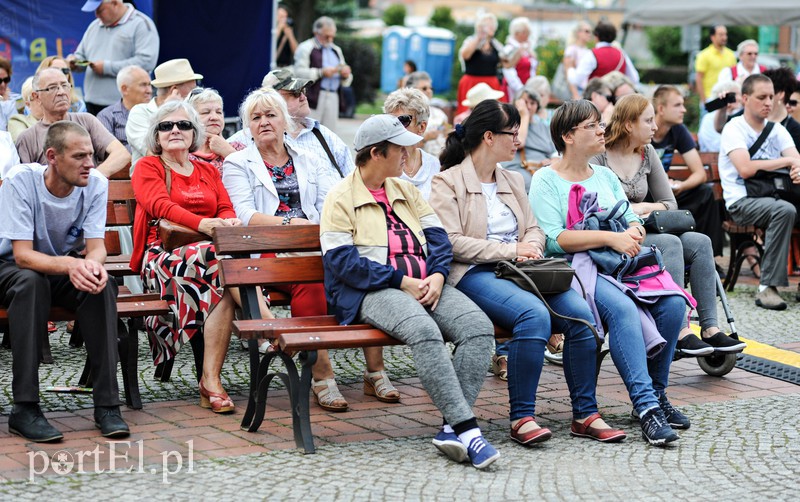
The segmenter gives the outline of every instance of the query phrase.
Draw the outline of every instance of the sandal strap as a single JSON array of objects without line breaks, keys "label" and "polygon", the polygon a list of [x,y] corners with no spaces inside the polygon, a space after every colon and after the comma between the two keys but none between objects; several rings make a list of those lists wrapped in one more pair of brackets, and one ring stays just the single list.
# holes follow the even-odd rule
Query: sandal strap
[{"label": "sandal strap", "polygon": [[369,379],[378,395],[384,397],[393,392],[398,392],[397,390],[391,382],[384,369],[380,371],[372,372],[365,372],[365,377]]},{"label": "sandal strap", "polygon": [[531,416],[526,416],[519,420],[516,425],[512,427],[513,432],[514,431],[519,431],[522,427],[524,425],[529,422],[534,422],[535,424],[535,417]]},{"label": "sandal strap", "polygon": [[[312,387],[320,403],[327,405],[329,405],[338,400],[344,400],[344,397],[339,390],[337,385],[335,379],[327,379],[318,381],[312,380]],[[324,386],[326,387],[318,391],[315,389]]]},{"label": "sandal strap", "polygon": [[586,428],[588,429],[591,425],[594,422],[599,419],[601,419],[601,415],[599,413],[595,413],[586,418],[582,425]]}]

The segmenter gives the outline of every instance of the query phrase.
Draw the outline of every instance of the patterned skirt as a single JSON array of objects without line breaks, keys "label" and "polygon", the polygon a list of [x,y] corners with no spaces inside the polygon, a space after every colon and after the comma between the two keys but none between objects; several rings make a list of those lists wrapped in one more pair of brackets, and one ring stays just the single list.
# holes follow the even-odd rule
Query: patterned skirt
[{"label": "patterned skirt", "polygon": [[171,252],[165,251],[158,242],[148,249],[145,254],[142,275],[145,287],[148,291],[160,293],[161,298],[168,302],[172,316],[150,316],[145,319],[145,323],[150,342],[154,364],[157,365],[174,357],[184,343],[188,342],[201,328],[211,312],[222,297],[223,289],[220,284],[218,262],[213,244],[207,240],[177,248]]}]

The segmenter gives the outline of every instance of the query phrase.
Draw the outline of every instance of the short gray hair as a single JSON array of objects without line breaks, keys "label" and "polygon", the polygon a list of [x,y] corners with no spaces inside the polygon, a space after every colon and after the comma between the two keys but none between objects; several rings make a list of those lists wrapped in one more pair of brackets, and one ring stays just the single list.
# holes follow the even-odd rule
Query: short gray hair
[{"label": "short gray hair", "polygon": [[746,39],[738,44],[736,53],[738,58],[740,58],[746,47],[751,46],[760,47],[757,41],[753,39]]},{"label": "short gray hair", "polygon": [[187,96],[185,100],[195,108],[201,104],[209,102],[215,102],[223,106],[223,101],[221,95],[214,88],[194,88]]},{"label": "short gray hair", "polygon": [[730,80],[732,81],[727,81],[719,82],[712,87],[711,94],[713,96],[717,96],[720,94],[726,94],[732,92],[737,93],[741,93],[741,87],[736,81]]},{"label": "short gray hair", "polygon": [[334,20],[330,17],[326,16],[322,16],[315,20],[313,24],[313,33],[318,33],[324,29],[329,27],[336,28],[336,24]]},{"label": "short gray hair", "polygon": [[185,112],[193,128],[193,138],[192,143],[189,148],[190,152],[196,151],[201,147],[205,137],[205,131],[194,108],[184,101],[169,101],[159,107],[152,119],[149,126],[145,140],[147,149],[157,155],[161,155],[163,151],[161,146],[158,142],[158,133],[157,126],[165,117],[177,111],[181,110]]},{"label": "short gray hair", "polygon": [[400,109],[407,110],[415,115],[418,123],[427,121],[429,119],[430,109],[427,96],[417,89],[407,88],[401,88],[390,93],[386,99],[383,108],[383,113],[391,114]]},{"label": "short gray hair", "polygon": [[521,31],[527,30],[530,34],[531,30],[529,18],[525,17],[518,17],[513,19],[509,24],[509,36],[512,36]]},{"label": "short gray hair", "polygon": [[48,67],[49,68],[44,68],[36,72],[33,77],[32,84],[32,90],[38,92],[39,84],[42,75],[47,72],[56,72],[63,75],[60,69],[56,68]]},{"label": "short gray hair", "polygon": [[410,88],[416,87],[416,84],[421,81],[427,81],[432,82],[432,79],[428,73],[424,71],[416,71],[409,74],[406,80],[406,87],[412,87]]},{"label": "short gray hair", "polygon": [[21,94],[25,102],[29,102],[31,99],[31,95],[33,91],[33,77],[31,76],[26,79],[23,83],[21,87]]},{"label": "short gray hair", "polygon": [[129,85],[133,77],[133,73],[138,69],[144,71],[146,71],[140,67],[136,65],[130,65],[121,69],[118,73],[116,78],[116,82],[117,88],[121,93],[123,85]]},{"label": "short gray hair", "polygon": [[497,30],[498,26],[498,20],[494,13],[488,12],[477,15],[476,21],[474,27],[476,32],[480,26],[487,20],[491,22],[493,26],[495,31]]},{"label": "short gray hair", "polygon": [[293,121],[289,115],[288,109],[285,101],[278,91],[270,88],[260,88],[251,92],[244,100],[240,106],[239,114],[244,128],[249,128],[250,122],[250,115],[257,106],[260,105],[276,110],[283,118],[288,131],[292,131],[295,126]]},{"label": "short gray hair", "polygon": [[84,137],[90,136],[86,129],[79,124],[68,120],[64,120],[55,122],[48,127],[45,137],[44,148],[45,153],[50,147],[58,154],[63,153],[66,146],[67,135],[71,133]]},{"label": "short gray hair", "polygon": [[545,95],[549,96],[552,94],[550,85],[548,79],[544,76],[540,75],[536,75],[529,78],[524,87],[535,91],[541,96]]}]

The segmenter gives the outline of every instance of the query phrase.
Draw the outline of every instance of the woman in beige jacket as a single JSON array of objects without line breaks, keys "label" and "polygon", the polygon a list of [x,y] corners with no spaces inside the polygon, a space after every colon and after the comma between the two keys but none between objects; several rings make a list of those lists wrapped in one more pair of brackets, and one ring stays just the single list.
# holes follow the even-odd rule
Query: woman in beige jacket
[{"label": "woman in beige jacket", "polygon": [[[494,274],[495,262],[502,260],[524,260],[542,258],[545,238],[532,213],[520,174],[502,169],[496,163],[512,159],[517,148],[520,117],[514,106],[489,99],[476,106],[469,118],[449,135],[445,149],[440,157],[443,172],[434,177],[430,202],[443,223],[453,247],[454,260],[447,282],[463,292],[483,310],[495,324],[513,332],[508,353],[508,382],[512,439],[524,445],[545,441],[551,437],[551,431],[536,424],[534,416],[536,391],[543,363],[543,352],[552,328],[566,334],[564,370],[573,406],[572,434],[602,441],[618,441],[626,437],[623,431],[609,428],[598,415],[595,393],[595,343],[593,335],[586,325],[551,317],[542,301],[533,294]],[[591,321],[592,316],[586,303],[575,290],[548,296],[548,304],[558,313]]]}]

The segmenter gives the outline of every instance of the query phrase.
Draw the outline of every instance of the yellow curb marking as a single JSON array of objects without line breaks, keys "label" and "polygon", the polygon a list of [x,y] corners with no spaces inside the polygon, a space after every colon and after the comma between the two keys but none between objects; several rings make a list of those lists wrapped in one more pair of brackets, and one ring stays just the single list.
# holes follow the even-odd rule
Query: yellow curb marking
[{"label": "yellow curb marking", "polygon": [[[744,338],[739,335],[739,339],[747,344],[743,353],[749,355],[769,360],[775,362],[794,367],[800,368],[800,353],[774,347],[770,345]],[[699,338],[700,334],[700,327],[694,324],[690,324],[692,330]]]}]

